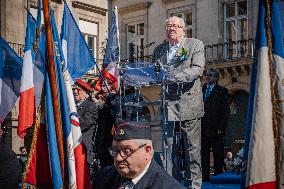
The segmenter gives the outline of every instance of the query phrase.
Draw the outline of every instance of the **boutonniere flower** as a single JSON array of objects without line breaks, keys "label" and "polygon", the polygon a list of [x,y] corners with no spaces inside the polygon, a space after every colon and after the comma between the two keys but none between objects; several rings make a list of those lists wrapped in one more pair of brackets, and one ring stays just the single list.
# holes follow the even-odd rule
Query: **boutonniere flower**
[{"label": "boutonniere flower", "polygon": [[178,57],[180,61],[184,61],[187,60],[189,55],[188,50],[183,47],[181,48],[180,48],[176,54],[176,57]]}]

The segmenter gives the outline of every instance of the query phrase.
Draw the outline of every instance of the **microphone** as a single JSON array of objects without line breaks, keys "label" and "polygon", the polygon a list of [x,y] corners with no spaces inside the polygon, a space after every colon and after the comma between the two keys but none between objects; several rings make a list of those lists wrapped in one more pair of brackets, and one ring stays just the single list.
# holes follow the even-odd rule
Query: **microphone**
[{"label": "microphone", "polygon": [[159,74],[161,69],[160,59],[159,59],[155,62],[154,66],[154,70],[156,74],[157,78]]},{"label": "microphone", "polygon": [[145,44],[145,48],[147,48],[153,45],[154,44],[156,43],[154,41],[150,43],[146,45]]},{"label": "microphone", "polygon": [[156,43],[154,42],[150,42],[152,43],[147,44],[143,47],[139,49],[135,54],[134,52],[135,55],[140,52],[144,49],[149,47],[153,45],[154,44]]}]

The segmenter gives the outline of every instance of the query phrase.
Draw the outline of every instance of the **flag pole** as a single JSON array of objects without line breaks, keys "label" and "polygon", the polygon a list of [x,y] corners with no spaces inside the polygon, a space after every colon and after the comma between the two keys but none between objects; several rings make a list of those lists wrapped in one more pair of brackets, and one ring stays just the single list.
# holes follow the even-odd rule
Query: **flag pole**
[{"label": "flag pole", "polygon": [[[60,115],[58,97],[58,93],[56,83],[56,76],[54,62],[53,49],[52,34],[49,10],[49,5],[48,0],[44,0],[42,1],[43,5],[43,10],[44,20],[46,32],[47,49],[48,63],[48,72],[50,77],[50,81],[52,98],[53,109],[54,113],[55,125],[57,141],[59,156],[61,167],[62,180],[65,181],[64,176],[64,154],[63,141],[63,137],[61,127]],[[63,189],[65,183],[63,181]]]}]

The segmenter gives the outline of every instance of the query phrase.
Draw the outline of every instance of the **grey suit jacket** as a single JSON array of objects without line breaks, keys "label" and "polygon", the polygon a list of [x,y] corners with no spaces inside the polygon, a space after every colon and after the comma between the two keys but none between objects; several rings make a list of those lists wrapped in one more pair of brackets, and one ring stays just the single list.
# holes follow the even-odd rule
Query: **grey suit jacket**
[{"label": "grey suit jacket", "polygon": [[[203,98],[201,85],[200,78],[203,73],[205,61],[204,52],[204,45],[200,40],[192,38],[184,38],[181,43],[178,50],[177,50],[171,65],[167,65],[167,53],[169,49],[169,43],[167,42],[161,44],[155,48],[154,53],[154,61],[160,60],[161,64],[167,68],[170,73],[175,76],[175,80],[176,84],[169,84],[166,88],[168,95],[166,95],[167,113],[167,121],[182,121],[196,119],[200,118],[204,115]],[[183,47],[187,52],[187,58],[180,56],[180,51]],[[174,97],[176,93],[176,99]]]}]

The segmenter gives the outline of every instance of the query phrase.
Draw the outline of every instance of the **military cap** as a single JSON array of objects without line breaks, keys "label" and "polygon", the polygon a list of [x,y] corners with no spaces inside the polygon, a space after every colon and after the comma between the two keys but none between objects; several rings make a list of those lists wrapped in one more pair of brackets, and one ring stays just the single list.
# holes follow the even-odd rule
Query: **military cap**
[{"label": "military cap", "polygon": [[79,80],[76,80],[75,84],[84,90],[88,93],[95,91],[89,86],[89,84],[81,79],[77,79]]},{"label": "military cap", "polygon": [[114,139],[115,141],[119,141],[135,139],[147,139],[152,140],[151,135],[150,124],[145,120],[140,120],[139,122],[131,121],[126,121],[119,119],[116,122],[116,129],[114,133]]}]

